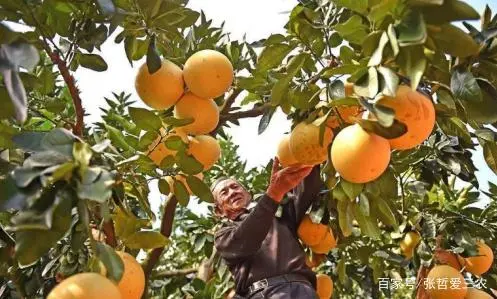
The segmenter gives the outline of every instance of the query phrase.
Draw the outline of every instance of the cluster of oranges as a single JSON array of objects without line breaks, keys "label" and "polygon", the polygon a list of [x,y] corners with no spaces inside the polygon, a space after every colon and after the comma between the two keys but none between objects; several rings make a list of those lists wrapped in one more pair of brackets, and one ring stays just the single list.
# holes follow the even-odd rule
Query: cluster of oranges
[{"label": "cluster of oranges", "polygon": [[[355,183],[363,183],[370,182],[378,178],[388,167],[392,149],[403,150],[414,148],[428,138],[433,129],[435,122],[435,111],[433,103],[424,95],[402,84],[398,89],[395,97],[384,96],[377,101],[378,104],[394,109],[396,119],[407,126],[407,132],[398,138],[387,139],[365,130],[358,124],[353,124],[354,120],[361,112],[358,106],[344,106],[337,109],[340,116],[334,115],[327,119],[322,142],[320,142],[320,127],[310,123],[302,122],[296,125],[290,134],[283,137],[278,147],[277,155],[283,166],[289,166],[294,164],[315,165],[326,161],[328,157],[328,148],[331,143],[331,150],[330,155],[332,164],[339,175],[347,181]],[[340,131],[335,137],[333,131],[339,124],[339,116],[347,126]]]},{"label": "cluster of oranges", "polygon": [[[480,276],[486,273],[492,267],[494,256],[492,249],[482,241],[477,241],[477,255],[465,258],[461,256],[440,249],[435,252],[435,258],[439,264],[433,267],[429,272],[426,279],[433,284],[425,289],[432,299],[451,298],[458,299],[467,298],[491,298],[491,296],[480,290],[473,288],[468,288],[466,281],[460,271],[466,271],[476,276]],[[417,245],[421,242],[421,237],[418,232],[412,231],[406,234],[399,244],[402,252],[406,258],[411,258]],[[451,286],[451,281],[458,285]]]},{"label": "cluster of oranges", "polygon": [[[143,64],[139,70],[136,78],[135,85],[138,94],[145,104],[155,109],[161,110],[170,108],[174,106],[174,116],[179,119],[190,119],[191,122],[168,132],[162,128],[159,136],[149,147],[147,153],[154,163],[159,166],[164,158],[171,155],[175,157],[176,151],[166,147],[166,141],[173,136],[180,137],[188,146],[187,153],[192,156],[203,165],[203,171],[210,169],[220,157],[221,153],[219,142],[213,137],[208,134],[217,128],[219,121],[219,108],[213,99],[222,95],[229,89],[233,80],[233,69],[232,65],[226,56],[216,50],[201,50],[190,56],[186,61],[182,69],[171,61],[164,60],[159,70],[150,75],[147,65]],[[179,174],[174,177],[166,177],[173,193],[173,180],[180,180],[184,185],[186,180],[184,174]],[[203,174],[199,173],[196,177],[203,179]],[[187,185],[187,190],[191,193]]]},{"label": "cluster of oranges", "polygon": [[72,299],[95,298],[118,299],[139,299],[143,294],[145,287],[145,277],[144,272],[141,266],[134,257],[127,253],[122,251],[117,251],[118,256],[122,259],[124,266],[123,274],[118,284],[115,283],[106,277],[106,268],[102,267],[101,273],[95,273],[89,272],[76,274],[64,280],[55,287],[48,295],[47,299]]}]

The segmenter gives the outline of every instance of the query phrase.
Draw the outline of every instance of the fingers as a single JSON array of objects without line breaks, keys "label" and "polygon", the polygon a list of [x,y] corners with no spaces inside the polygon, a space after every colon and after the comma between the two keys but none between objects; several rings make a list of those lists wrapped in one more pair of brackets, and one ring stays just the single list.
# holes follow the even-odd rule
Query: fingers
[{"label": "fingers", "polygon": [[271,176],[272,176],[278,172],[280,167],[279,166],[279,160],[276,156],[273,161]]}]

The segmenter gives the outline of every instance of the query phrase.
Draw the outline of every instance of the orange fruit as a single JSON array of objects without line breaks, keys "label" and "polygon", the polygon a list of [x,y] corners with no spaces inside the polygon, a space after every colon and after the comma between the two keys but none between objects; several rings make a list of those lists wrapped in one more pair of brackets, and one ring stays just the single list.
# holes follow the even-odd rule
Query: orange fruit
[{"label": "orange fruit", "polygon": [[461,265],[465,266],[466,271],[476,275],[480,276],[488,271],[491,267],[493,263],[494,255],[492,250],[489,246],[479,240],[477,243],[478,249],[478,256],[476,256],[465,258],[459,257],[459,261]]},{"label": "orange fruit", "polygon": [[203,99],[190,92],[188,92],[176,103],[174,111],[175,116],[182,119],[193,118],[193,122],[184,126],[179,127],[181,131],[185,132],[187,134],[199,135],[203,134],[207,134],[215,129],[219,121],[219,109],[215,102],[211,99]]},{"label": "orange fruit", "polygon": [[277,152],[276,156],[277,156],[280,163],[283,167],[287,167],[298,163],[298,162],[293,155],[290,149],[289,140],[290,142],[290,135],[284,135],[279,144],[278,145]]},{"label": "orange fruit", "polygon": [[394,109],[395,113],[395,118],[407,126],[407,132],[399,137],[389,140],[392,149],[398,149],[403,150],[412,148],[420,144],[427,139],[432,131],[435,124],[435,111],[433,103],[425,96],[417,91],[413,91],[409,86],[401,85],[398,89],[395,98],[389,97],[382,97],[377,103]]},{"label": "orange fruit", "polygon": [[331,157],[333,165],[338,173],[346,180],[355,183],[364,183],[372,181],[379,177],[387,168],[390,160],[390,146],[388,140],[375,134],[366,132],[359,124],[354,124],[343,129],[336,136],[331,148]]},{"label": "orange fruit", "polygon": [[199,135],[194,137],[190,137],[189,148],[188,150],[191,155],[204,166],[204,170],[210,169],[219,159],[221,155],[221,148],[217,139],[214,138],[209,135]]},{"label": "orange fruit", "polygon": [[290,150],[294,157],[301,163],[305,165],[315,165],[324,162],[327,158],[328,150],[328,146],[331,142],[333,138],[333,133],[331,129],[325,126],[325,130],[322,145],[319,141],[319,134],[320,128],[310,123],[300,122],[293,130],[290,135]]},{"label": "orange fruit", "polygon": [[[355,119],[361,112],[361,107],[359,106],[338,106],[337,109],[343,122],[349,124],[353,124]],[[335,128],[339,127],[340,123],[340,122],[337,115],[332,115],[327,119],[326,124],[327,126],[331,128]]]},{"label": "orange fruit", "polygon": [[226,92],[230,86],[233,80],[233,66],[227,57],[218,51],[208,49],[199,51],[189,57],[185,63],[183,71],[184,80],[190,91],[199,97],[206,99],[216,98]]},{"label": "orange fruit", "polygon": [[167,60],[163,60],[161,67],[159,70],[152,74],[149,73],[146,63],[144,63],[139,69],[135,81],[135,87],[138,94],[142,101],[147,105],[158,110],[166,109],[174,105],[180,98],[184,92],[183,72],[177,65]]},{"label": "orange fruit", "polygon": [[[118,287],[121,293],[123,299],[140,299],[144,291],[145,287],[145,277],[144,272],[141,266],[132,255],[122,251],[115,251],[121,258],[124,264],[124,272],[121,279],[118,284]],[[97,298],[105,298],[105,296],[101,296]]]},{"label": "orange fruit", "polygon": [[313,223],[309,215],[305,215],[302,220],[298,227],[297,234],[304,244],[310,246],[319,244],[325,237],[328,230],[328,226],[323,224],[317,223]]},{"label": "orange fruit", "polygon": [[473,288],[468,288],[466,297],[464,298],[469,299],[492,299],[493,297],[487,293],[481,290]]},{"label": "orange fruit", "polygon": [[181,131],[177,129],[168,133],[162,128],[160,130],[160,134],[149,146],[147,150],[147,154],[150,159],[158,166],[160,166],[161,161],[167,156],[176,154],[176,151],[170,149],[166,147],[165,142],[167,139],[173,136],[179,136],[186,144],[188,141],[187,136]]},{"label": "orange fruit", "polygon": [[414,250],[419,243],[421,239],[420,233],[412,231],[407,233],[404,237],[404,238],[400,243],[400,247],[403,253],[407,258],[411,258],[413,256]]},{"label": "orange fruit", "polygon": [[[428,284],[425,288],[431,299],[444,299],[448,298],[455,299],[461,299],[465,298],[467,291],[467,285],[462,274],[460,274],[458,270],[446,265],[439,265],[432,268],[426,277]],[[452,282],[458,282],[456,284]]]},{"label": "orange fruit", "polygon": [[334,236],[332,231],[329,227],[324,237],[317,245],[311,246],[310,245],[311,250],[315,253],[322,254],[328,254],[330,250],[336,247],[337,243]]},{"label": "orange fruit", "polygon": [[317,274],[316,277],[316,291],[319,298],[320,299],[328,299],[332,297],[333,291],[333,282],[330,276],[329,276],[325,274]]},{"label": "orange fruit", "polygon": [[48,295],[47,299],[95,299],[99,298],[112,299],[121,299],[122,297],[118,288],[112,281],[97,273],[79,273],[68,278],[59,283]]}]

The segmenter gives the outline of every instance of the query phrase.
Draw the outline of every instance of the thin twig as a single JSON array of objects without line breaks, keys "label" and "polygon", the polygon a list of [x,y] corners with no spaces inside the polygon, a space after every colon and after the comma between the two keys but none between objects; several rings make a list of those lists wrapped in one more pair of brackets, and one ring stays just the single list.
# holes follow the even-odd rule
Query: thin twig
[{"label": "thin twig", "polygon": [[226,100],[224,105],[220,113],[221,115],[223,114],[227,114],[229,111],[232,105],[235,101],[238,96],[242,91],[242,89],[241,89],[237,88],[239,89],[234,89],[230,95]]},{"label": "thin twig", "polygon": [[188,269],[170,270],[158,272],[155,274],[153,276],[154,279],[163,278],[167,278],[177,276],[184,276],[190,274],[195,273],[199,270],[196,268],[186,268]]},{"label": "thin twig", "polygon": [[[160,233],[166,237],[170,237],[172,230],[173,223],[174,219],[174,213],[178,202],[176,196],[172,195],[174,196],[170,196],[164,207],[164,211],[162,217],[161,224]],[[164,247],[160,247],[152,250],[148,257],[146,262],[144,266],[143,266],[146,277],[148,278],[159,261],[161,255],[164,250]]]},{"label": "thin twig", "polygon": [[51,50],[48,44],[46,42],[43,44],[45,50],[51,59],[54,64],[57,65],[62,76],[69,89],[71,96],[72,97],[76,115],[76,122],[73,128],[73,133],[78,136],[82,136],[84,123],[84,111],[81,100],[78,88],[76,86],[74,77],[70,73],[68,68],[57,52]]}]

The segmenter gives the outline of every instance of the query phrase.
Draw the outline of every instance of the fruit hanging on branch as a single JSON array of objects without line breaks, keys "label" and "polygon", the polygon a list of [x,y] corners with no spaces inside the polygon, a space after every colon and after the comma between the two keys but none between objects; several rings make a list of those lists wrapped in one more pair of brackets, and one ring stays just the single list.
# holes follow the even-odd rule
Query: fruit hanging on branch
[{"label": "fruit hanging on branch", "polygon": [[322,142],[320,140],[320,127],[310,123],[301,122],[295,126],[290,135],[290,150],[293,156],[297,159],[299,163],[306,165],[315,165],[326,161],[328,154],[328,147],[333,138],[333,133],[331,129],[327,127],[324,128],[324,132]]}]

